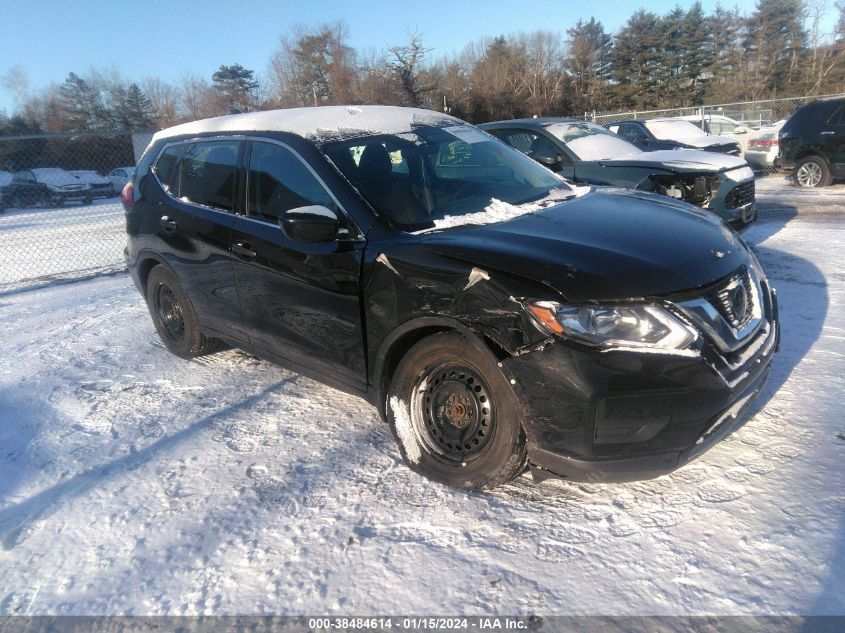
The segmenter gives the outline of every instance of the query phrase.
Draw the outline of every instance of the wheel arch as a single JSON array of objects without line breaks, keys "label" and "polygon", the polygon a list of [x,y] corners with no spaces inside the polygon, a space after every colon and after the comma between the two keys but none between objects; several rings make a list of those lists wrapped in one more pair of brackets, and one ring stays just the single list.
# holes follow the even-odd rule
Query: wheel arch
[{"label": "wheel arch", "polygon": [[811,157],[817,158],[823,162],[830,169],[830,163],[826,156],[818,148],[812,147],[805,147],[798,151],[795,158],[796,166],[798,162],[806,158]]},{"label": "wheel arch", "polygon": [[392,331],[381,343],[375,357],[372,385],[375,390],[375,404],[383,420],[386,420],[385,400],[393,374],[404,356],[416,343],[432,335],[445,332],[456,332],[470,337],[498,358],[508,354],[488,337],[478,334],[461,321],[448,317],[436,317],[432,316],[415,318],[402,324]]},{"label": "wheel arch", "polygon": [[141,289],[146,293],[147,282],[150,273],[155,266],[162,265],[175,275],[175,273],[172,269],[162,257],[156,254],[149,252],[142,252],[138,257],[137,272],[138,278],[141,285]]}]

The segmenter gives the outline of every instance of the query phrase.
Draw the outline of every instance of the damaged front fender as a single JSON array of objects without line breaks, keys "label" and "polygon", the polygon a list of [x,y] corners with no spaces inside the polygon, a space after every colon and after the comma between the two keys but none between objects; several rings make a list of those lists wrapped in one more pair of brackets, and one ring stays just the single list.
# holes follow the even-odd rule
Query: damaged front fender
[{"label": "damaged front fender", "polygon": [[383,414],[384,398],[392,373],[402,356],[421,338],[439,331],[453,330],[478,339],[499,359],[525,354],[550,344],[549,337],[538,330],[524,308],[524,301],[541,299],[560,300],[560,294],[542,284],[521,279],[513,275],[480,267],[422,248],[419,243],[397,243],[367,257],[364,266],[363,298],[366,306],[366,333],[369,353],[370,383],[376,389],[376,400]]}]

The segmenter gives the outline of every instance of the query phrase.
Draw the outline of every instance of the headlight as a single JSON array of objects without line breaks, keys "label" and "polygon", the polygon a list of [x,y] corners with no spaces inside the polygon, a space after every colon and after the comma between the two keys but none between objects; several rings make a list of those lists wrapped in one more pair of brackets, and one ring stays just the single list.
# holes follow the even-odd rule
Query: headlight
[{"label": "headlight", "polygon": [[754,178],[754,173],[750,166],[739,168],[728,171],[725,172],[725,176],[730,180],[738,182]]},{"label": "headlight", "polygon": [[49,191],[58,192],[62,192],[62,188],[59,186],[54,185],[50,184],[46,184],[46,186]]},{"label": "headlight", "polygon": [[526,308],[539,328],[546,333],[552,333],[593,346],[654,348],[664,350],[679,350],[687,348],[697,337],[696,332],[659,305],[649,304],[618,306],[572,306],[546,301],[527,303]]}]

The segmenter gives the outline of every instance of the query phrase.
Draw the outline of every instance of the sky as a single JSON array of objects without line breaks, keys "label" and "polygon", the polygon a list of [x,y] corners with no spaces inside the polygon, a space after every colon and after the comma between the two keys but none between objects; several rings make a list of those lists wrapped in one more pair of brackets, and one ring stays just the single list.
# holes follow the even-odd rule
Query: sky
[{"label": "sky", "polygon": [[[406,42],[409,32],[419,31],[433,59],[457,51],[481,37],[542,29],[564,32],[580,19],[598,18],[611,33],[619,28],[635,10],[643,6],[661,15],[677,5],[687,7],[692,3],[675,0],[650,0],[646,3],[605,0],[581,1],[553,0],[464,2],[460,0],[428,0],[424,2],[393,0],[301,0],[297,1],[241,0],[192,2],[184,0],[71,0],[0,0],[0,76],[18,64],[26,71],[31,92],[53,83],[62,83],[70,71],[85,75],[90,69],[115,70],[128,79],[156,76],[175,83],[188,73],[209,78],[220,65],[238,63],[255,71],[259,78],[266,73],[269,58],[278,46],[279,38],[297,24],[313,25],[343,19],[349,27],[350,44],[359,51],[374,50]],[[0,86],[0,109],[10,113],[15,109],[14,95]],[[737,6],[744,14],[753,11],[755,0],[724,0],[724,6]],[[712,11],[718,0],[702,0],[706,14]],[[831,25],[834,0],[829,0]]]}]

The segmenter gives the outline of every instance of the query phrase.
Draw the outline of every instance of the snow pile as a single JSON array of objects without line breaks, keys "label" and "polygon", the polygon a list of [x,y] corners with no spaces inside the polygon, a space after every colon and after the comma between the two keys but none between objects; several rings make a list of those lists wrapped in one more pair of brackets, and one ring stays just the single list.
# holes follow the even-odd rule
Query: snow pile
[{"label": "snow pile", "polygon": [[352,134],[373,134],[377,133],[394,134],[411,131],[414,125],[453,125],[464,123],[451,116],[424,109],[387,106],[322,106],[322,107],[282,109],[224,116],[186,123],[157,132],[152,141],[183,135],[195,135],[203,133],[279,131],[288,132],[311,138],[341,137]]},{"label": "snow pile", "polygon": [[588,185],[569,189],[552,189],[547,196],[539,200],[517,205],[512,204],[495,198],[481,211],[455,216],[446,216],[441,219],[434,219],[434,229],[426,229],[417,233],[434,230],[469,225],[483,225],[504,222],[531,213],[538,211],[566,200],[586,194],[592,189]]}]

